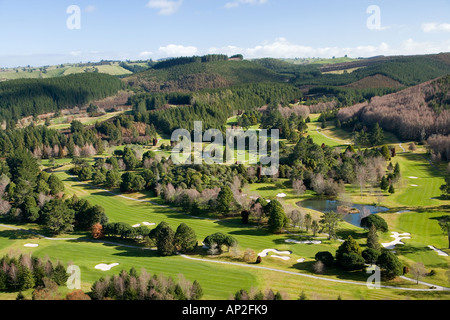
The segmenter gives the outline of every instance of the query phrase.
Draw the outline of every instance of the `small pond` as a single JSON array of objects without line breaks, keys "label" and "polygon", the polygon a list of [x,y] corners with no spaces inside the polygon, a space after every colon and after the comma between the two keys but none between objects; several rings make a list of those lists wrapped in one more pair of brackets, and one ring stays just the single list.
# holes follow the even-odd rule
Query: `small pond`
[{"label": "small pond", "polygon": [[298,203],[299,206],[310,209],[318,211],[323,212],[323,213],[332,211],[337,212],[343,212],[343,211],[347,213],[344,218],[345,221],[350,223],[355,226],[360,227],[360,213],[364,210],[368,210],[369,214],[374,214],[388,211],[389,209],[384,207],[369,205],[363,205],[350,203],[346,203],[341,201],[336,200],[316,199],[312,199],[310,200],[306,200]]}]

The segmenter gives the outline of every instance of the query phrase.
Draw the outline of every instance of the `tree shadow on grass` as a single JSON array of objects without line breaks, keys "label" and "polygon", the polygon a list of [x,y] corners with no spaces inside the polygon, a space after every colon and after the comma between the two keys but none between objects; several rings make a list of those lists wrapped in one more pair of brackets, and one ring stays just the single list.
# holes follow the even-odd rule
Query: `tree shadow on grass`
[{"label": "tree shadow on grass", "polygon": [[246,229],[233,231],[228,233],[228,234],[232,235],[249,236],[269,236],[270,234],[270,233],[263,229],[259,229],[255,228],[256,229]]},{"label": "tree shadow on grass", "polygon": [[447,216],[450,216],[450,212],[446,213],[443,213],[442,216],[436,217],[431,217],[428,219],[432,220],[436,220],[438,222],[443,218]]},{"label": "tree shadow on grass", "polygon": [[[251,223],[245,224],[243,223],[241,218],[228,218],[224,219],[219,219],[214,222],[216,224],[223,227],[239,229],[257,229],[262,231],[265,229],[257,227],[259,226],[255,223],[249,222]],[[265,235],[269,234],[267,231]]]},{"label": "tree shadow on grass", "polygon": [[27,232],[24,230],[2,230],[4,231],[0,231],[0,238],[7,238],[11,240],[16,240],[35,239],[39,237],[29,232]]},{"label": "tree shadow on grass", "polygon": [[306,262],[298,263],[294,264],[292,267],[294,269],[298,271],[298,270],[305,271],[311,273],[313,273],[314,269],[313,267],[316,262],[314,261],[304,261]]},{"label": "tree shadow on grass", "polygon": [[307,272],[313,276],[324,277],[335,276],[337,279],[351,281],[366,281],[368,276],[364,270],[350,271],[345,271],[339,268],[334,264],[328,267],[324,267],[323,271],[320,273],[314,273],[314,265],[317,261],[307,261],[300,263],[294,264],[292,268],[296,270],[299,270]]},{"label": "tree shadow on grass", "polygon": [[402,154],[402,158],[403,157],[409,161],[416,162],[420,161],[421,163],[420,164],[416,164],[417,167],[421,169],[425,169],[427,172],[427,176],[432,177],[442,177],[442,173],[435,167],[431,165],[428,163],[428,159],[421,155],[417,154],[409,153],[405,153],[407,154]]},{"label": "tree shadow on grass", "polygon": [[114,255],[124,256],[145,257],[160,257],[156,250],[142,246],[135,242],[130,240],[125,240],[118,238],[114,238],[102,240],[94,240],[88,237],[84,237],[72,240],[68,240],[68,242],[75,243],[88,243],[97,244],[109,248],[116,250],[118,252],[113,254]]},{"label": "tree shadow on grass", "polygon": [[414,254],[424,252],[429,252],[431,248],[425,247],[413,246],[405,244],[406,245],[397,245],[395,248],[396,253],[402,255],[410,254]]},{"label": "tree shadow on grass", "polygon": [[117,251],[121,251],[113,254],[114,256],[127,257],[135,257],[154,258],[162,258],[160,259],[166,258],[159,255],[159,253],[155,250],[150,250],[136,249],[128,248],[120,247],[122,248],[117,248]]},{"label": "tree shadow on grass", "polygon": [[259,191],[273,191],[278,190],[280,189],[276,186],[263,186],[265,187],[260,187],[255,190]]},{"label": "tree shadow on grass", "polygon": [[336,234],[337,236],[345,240],[350,236],[354,239],[356,240],[363,239],[367,238],[367,231],[361,230],[362,231],[348,230],[340,230],[336,232]]}]

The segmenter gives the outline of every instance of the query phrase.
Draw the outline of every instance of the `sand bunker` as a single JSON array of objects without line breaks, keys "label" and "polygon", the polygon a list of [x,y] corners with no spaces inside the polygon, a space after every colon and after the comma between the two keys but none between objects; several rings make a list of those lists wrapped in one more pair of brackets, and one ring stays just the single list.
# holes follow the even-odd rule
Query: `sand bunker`
[{"label": "sand bunker", "polygon": [[287,195],[285,193],[281,193],[277,195],[277,197],[282,198],[286,197]]},{"label": "sand bunker", "polygon": [[411,212],[410,210],[404,210],[396,212],[396,214],[399,214]]},{"label": "sand bunker", "polygon": [[119,265],[119,263],[114,263],[112,264],[108,264],[110,265],[104,264],[100,264],[96,266],[95,265],[95,269],[97,269],[103,271],[108,271],[112,269],[114,267]]},{"label": "sand bunker", "polygon": [[279,255],[289,255],[293,253],[290,251],[281,251],[274,249],[266,249],[257,255],[263,257],[269,256],[267,255],[269,254],[267,253],[272,252]]},{"label": "sand bunker", "polygon": [[269,257],[278,258],[286,261],[291,259],[289,258],[291,257],[286,256],[272,255]]},{"label": "sand bunker", "polygon": [[447,253],[434,247],[434,246],[429,245],[428,247],[433,250],[437,252],[439,256],[450,256]]},{"label": "sand bunker", "polygon": [[309,240],[301,241],[290,239],[285,240],[286,243],[303,244],[321,244],[322,242],[318,240]]},{"label": "sand bunker", "polygon": [[382,246],[386,248],[387,249],[394,249],[397,244],[405,244],[400,240],[407,239],[411,239],[410,234],[411,233],[403,233],[401,234],[397,232],[392,232],[391,238],[392,236],[394,239],[392,242],[388,243],[382,243]]},{"label": "sand bunker", "polygon": [[407,178],[411,179],[418,179],[418,177],[413,176],[411,176]]},{"label": "sand bunker", "polygon": [[418,187],[418,185],[413,184],[410,186],[414,187]]},{"label": "sand bunker", "polygon": [[298,258],[297,262],[300,263],[304,262],[306,260],[303,258],[299,259]]},{"label": "sand bunker", "polygon": [[25,244],[24,247],[37,247],[40,245],[36,244]]},{"label": "sand bunker", "polygon": [[136,228],[137,228],[143,225],[144,226],[153,226],[157,224],[155,223],[144,222],[141,224],[136,224],[131,227]]}]

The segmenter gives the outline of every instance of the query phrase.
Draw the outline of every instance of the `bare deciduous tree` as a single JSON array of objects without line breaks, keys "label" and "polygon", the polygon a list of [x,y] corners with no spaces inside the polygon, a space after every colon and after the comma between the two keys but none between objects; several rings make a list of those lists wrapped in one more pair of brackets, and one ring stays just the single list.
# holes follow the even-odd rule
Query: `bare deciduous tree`
[{"label": "bare deciduous tree", "polygon": [[296,179],[292,181],[292,186],[296,195],[302,195],[304,194],[306,190],[306,186],[304,184],[303,180]]},{"label": "bare deciduous tree", "polygon": [[426,271],[425,267],[423,263],[415,263],[410,269],[410,273],[413,275],[417,282],[418,285],[420,278],[424,277],[426,275]]},{"label": "bare deciduous tree", "polygon": [[322,274],[325,270],[325,266],[322,261],[318,261],[314,263],[313,268],[315,273],[318,274]]}]

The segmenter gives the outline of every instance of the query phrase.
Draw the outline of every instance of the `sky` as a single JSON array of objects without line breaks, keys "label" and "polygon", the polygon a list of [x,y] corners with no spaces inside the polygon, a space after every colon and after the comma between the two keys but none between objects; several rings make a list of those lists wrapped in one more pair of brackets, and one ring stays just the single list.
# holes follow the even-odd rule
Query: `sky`
[{"label": "sky", "polygon": [[385,0],[354,0],[348,1],[326,0],[307,1],[301,0],[131,0],[127,1],[85,0],[0,0],[0,67],[37,66],[105,60],[129,60],[152,59],[220,53],[231,55],[241,53],[248,59],[267,57],[284,58],[340,57],[346,55],[353,58],[383,55],[405,55],[450,52],[450,1],[436,0],[423,1]]}]

